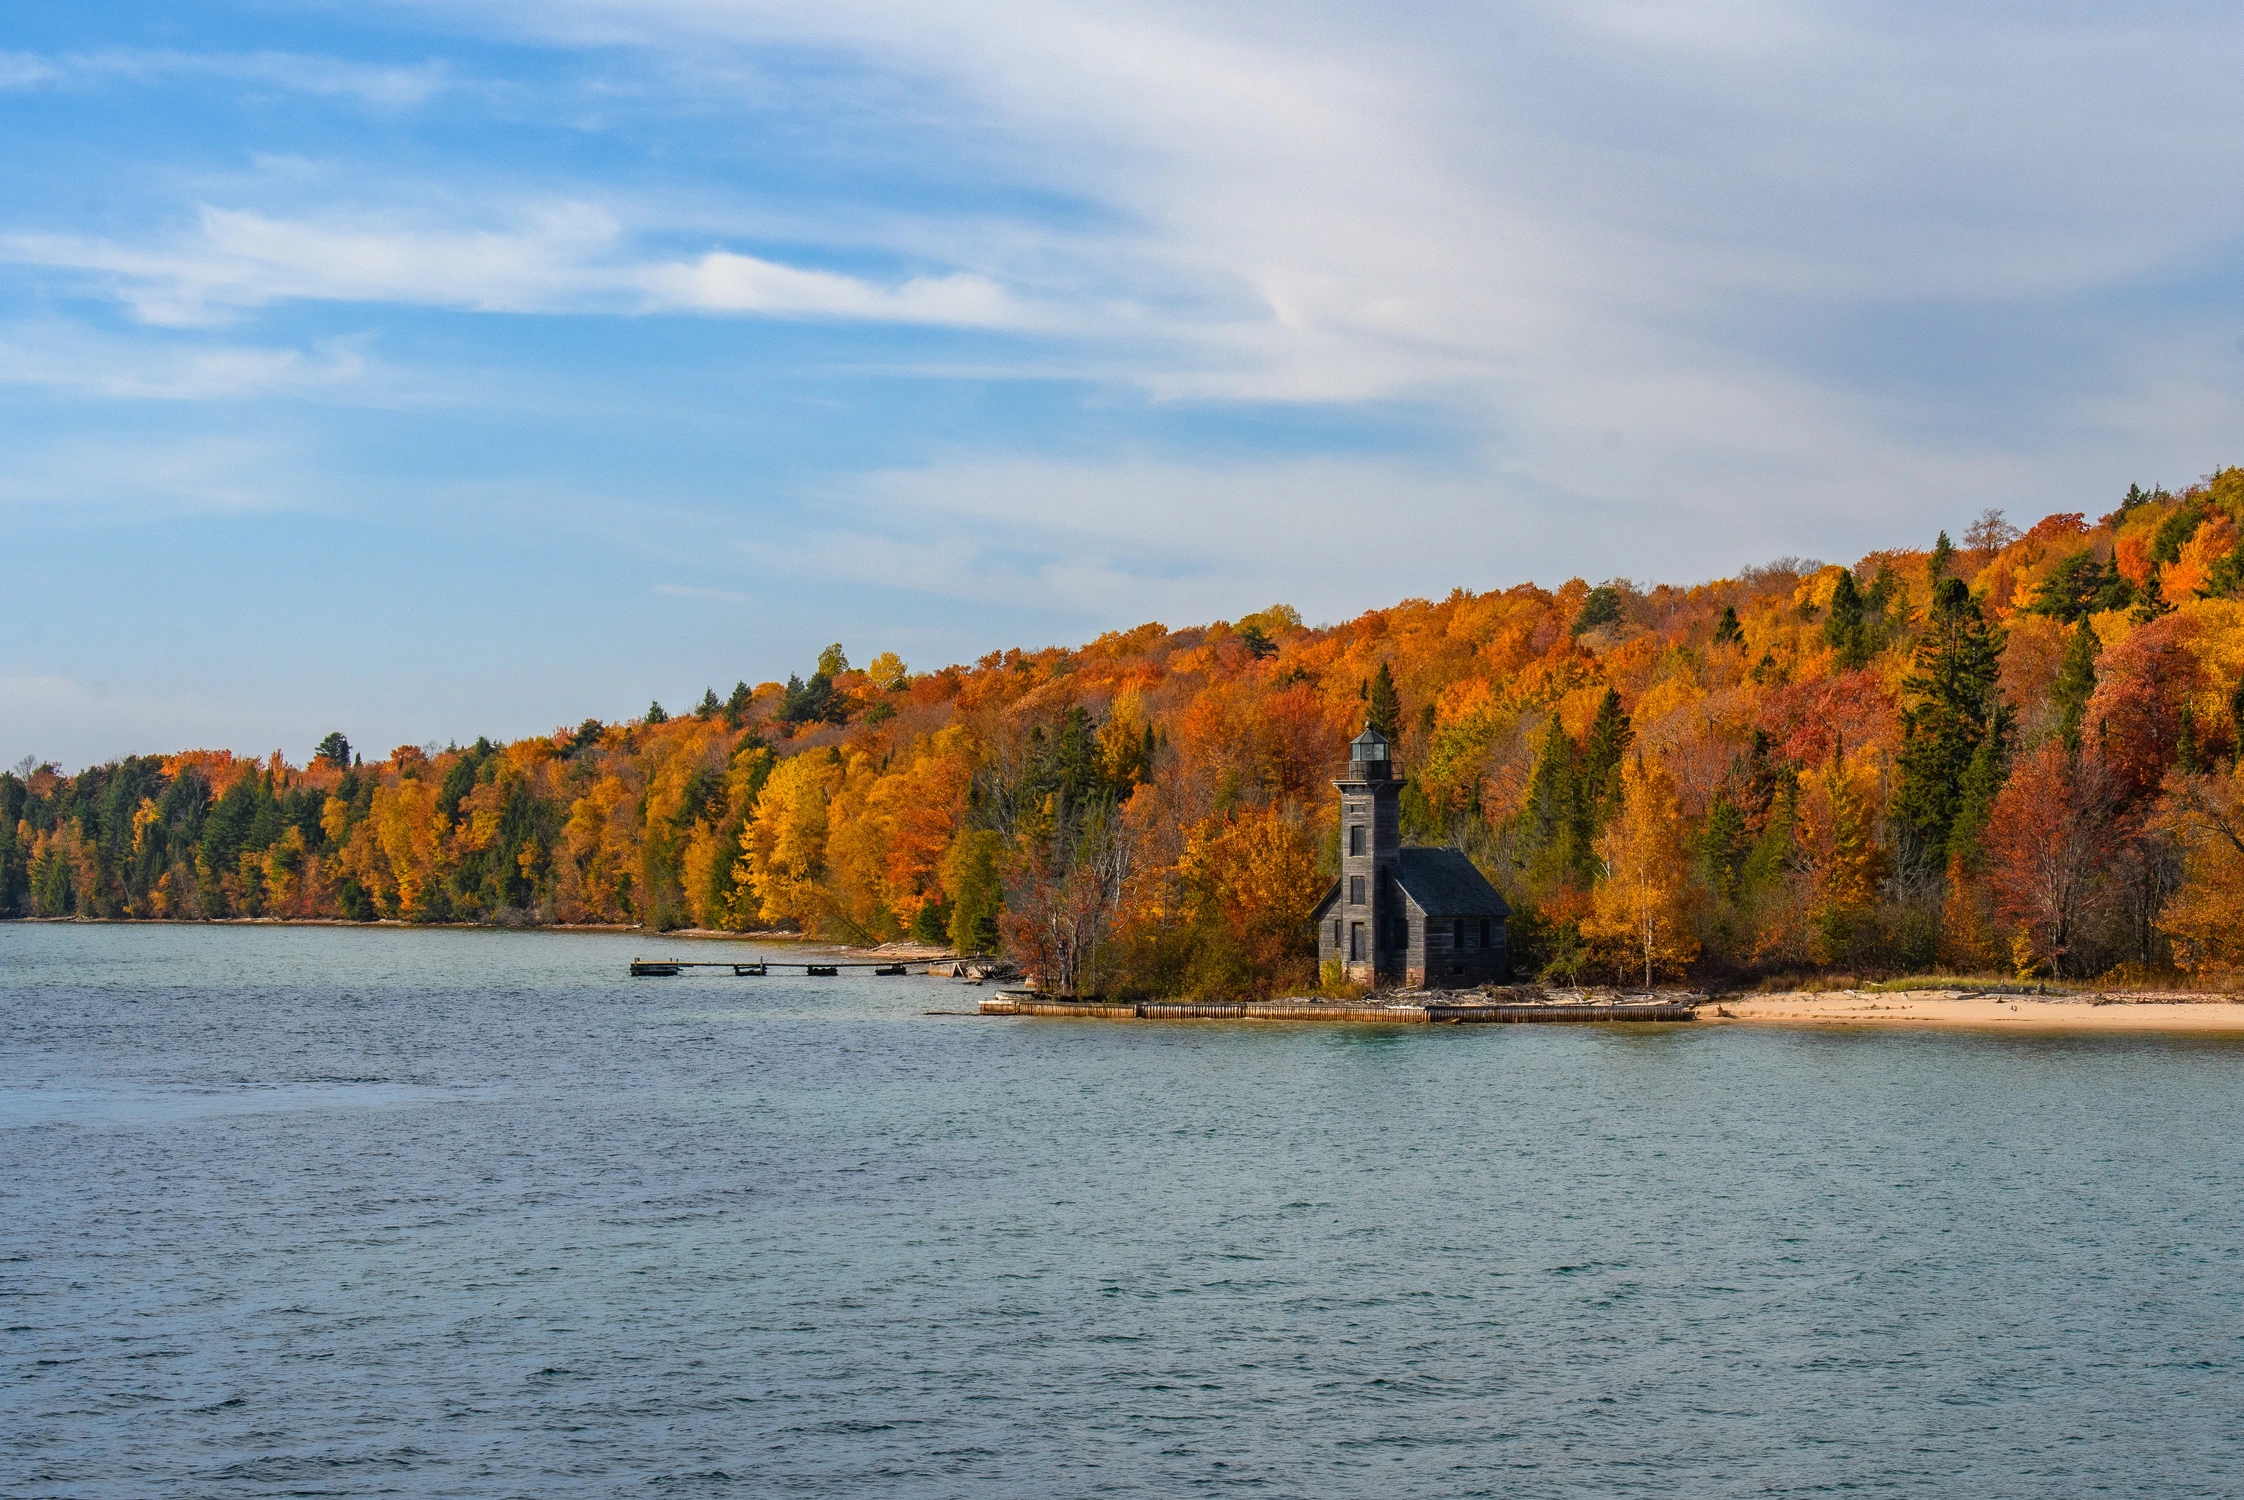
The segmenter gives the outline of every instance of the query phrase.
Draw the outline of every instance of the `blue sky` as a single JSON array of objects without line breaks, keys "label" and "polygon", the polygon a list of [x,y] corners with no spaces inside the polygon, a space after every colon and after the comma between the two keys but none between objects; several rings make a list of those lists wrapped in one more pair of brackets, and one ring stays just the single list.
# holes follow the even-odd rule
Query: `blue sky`
[{"label": "blue sky", "polygon": [[1281,599],[1324,621],[1406,597],[1581,576],[1695,581],[1783,553],[1841,558],[1959,528],[1981,509],[2104,511],[2131,482],[2178,484],[2244,455],[2244,134],[2233,118],[2244,18],[2233,6],[1661,4],[1326,5],[747,3],[743,0],[139,3],[11,8],[0,27],[0,476],[0,758],[94,759],[201,744],[302,757],[332,727],[364,746],[522,734],[803,671],[826,641],[927,666],[1137,623],[1228,618]]}]

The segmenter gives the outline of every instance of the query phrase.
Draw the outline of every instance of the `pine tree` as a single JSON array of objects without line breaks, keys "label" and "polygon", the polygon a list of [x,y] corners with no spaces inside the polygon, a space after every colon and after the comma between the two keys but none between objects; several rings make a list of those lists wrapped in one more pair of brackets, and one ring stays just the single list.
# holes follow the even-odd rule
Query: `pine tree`
[{"label": "pine tree", "polygon": [[1367,725],[1392,743],[1399,743],[1401,730],[1401,711],[1389,663],[1382,661],[1371,680],[1367,698],[1368,706]]},{"label": "pine tree", "polygon": [[1555,714],[1549,720],[1530,777],[1525,801],[1515,825],[1515,847],[1519,864],[1535,887],[1546,891],[1573,881],[1583,861],[1583,846],[1577,842],[1575,749]]},{"label": "pine tree", "polygon": [[1928,579],[1936,596],[1956,551],[1946,532],[1942,529],[1939,533],[1929,561]]},{"label": "pine tree", "polygon": [[1750,846],[1745,815],[1725,789],[1717,792],[1709,807],[1699,838],[1699,861],[1702,878],[1710,890],[1727,899],[1734,895],[1742,865]]},{"label": "pine tree", "polygon": [[2163,562],[2155,557],[2150,563],[2143,583],[2136,592],[2136,603],[2129,615],[2134,624],[2145,624],[2173,611],[2174,606],[2165,599],[2163,581]]},{"label": "pine tree", "polygon": [[1823,628],[1824,640],[1837,654],[1842,669],[1852,670],[1864,664],[1868,657],[1865,623],[1865,603],[1850,570],[1842,568],[1838,575]]},{"label": "pine tree", "polygon": [[2101,643],[2094,629],[2084,620],[2076,625],[2051,692],[2051,702],[2057,713],[2059,734],[2066,746],[2077,753],[2081,742],[2081,730],[2086,708],[2097,683],[2096,662],[2101,650]]},{"label": "pine tree", "polygon": [[1951,866],[1959,859],[1972,870],[1978,869],[1981,842],[1995,801],[2008,777],[2011,757],[2012,710],[1998,699],[1989,732],[1981,739],[1963,776],[1956,819],[1950,829],[1946,852]]},{"label": "pine tree", "polygon": [[1620,807],[1622,788],[1621,762],[1634,737],[1629,717],[1622,711],[1618,692],[1608,686],[1582,746],[1577,780],[1578,842],[1585,850]]},{"label": "pine tree", "polygon": [[1734,605],[1726,605],[1713,637],[1715,645],[1743,644],[1744,633]]},{"label": "pine tree", "polygon": [[1938,585],[1925,631],[1903,690],[1914,700],[1902,714],[1903,743],[1898,760],[1899,781],[1892,804],[1904,858],[1915,868],[1936,873],[1944,866],[1949,835],[1961,804],[1964,775],[1996,716],[2001,636],[1985,619],[1980,606],[1959,579],[1943,579]]}]

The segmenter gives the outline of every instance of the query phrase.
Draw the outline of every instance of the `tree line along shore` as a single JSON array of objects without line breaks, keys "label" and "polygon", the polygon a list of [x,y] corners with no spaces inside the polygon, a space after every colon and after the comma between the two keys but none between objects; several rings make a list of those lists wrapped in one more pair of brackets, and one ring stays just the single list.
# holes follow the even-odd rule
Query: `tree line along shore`
[{"label": "tree line along shore", "polygon": [[889,652],[858,668],[837,645],[805,676],[507,743],[402,746],[373,761],[335,732],[302,763],[194,749],[65,772],[28,761],[0,777],[0,916],[188,920],[253,917],[786,931],[864,946],[905,939],[1014,956],[1055,991],[1210,997],[1330,991],[1306,917],[1339,867],[1330,780],[1367,722],[1398,746],[1406,838],[1461,849],[1509,900],[1514,972],[1569,983],[1644,974],[1709,986],[1940,972],[2224,990],[2244,983],[2244,469],[2229,468],[2177,493],[2132,487],[2108,515],[2054,514],[2022,530],[1991,508],[1960,535],[1832,566],[1788,558],[1690,588],[1609,580],[1408,600],[1334,626],[1309,627],[1287,606],[1184,630],[1151,623],[1071,648],[997,651],[973,664],[916,672]]}]

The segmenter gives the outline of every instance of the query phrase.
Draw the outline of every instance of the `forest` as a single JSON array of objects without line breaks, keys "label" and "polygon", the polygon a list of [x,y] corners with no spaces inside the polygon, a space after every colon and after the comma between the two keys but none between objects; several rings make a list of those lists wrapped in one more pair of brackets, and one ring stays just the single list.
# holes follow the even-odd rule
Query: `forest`
[{"label": "forest", "polygon": [[1325,989],[1307,916],[1338,868],[1333,776],[1367,722],[1396,742],[1409,840],[1461,849],[1507,897],[1518,977],[1727,985],[1943,972],[2227,989],[2244,984],[2244,468],[2227,468],[2178,493],[2132,487],[2109,515],[2052,514],[2021,530],[1993,507],[1960,533],[1837,566],[1788,558],[1690,587],[1612,580],[1410,599],[1333,626],[1308,627],[1289,606],[1182,630],[1151,622],[1074,648],[1017,649],[918,673],[890,652],[857,667],[836,644],[803,676],[516,741],[400,747],[372,760],[332,732],[303,763],[203,750],[125,759],[72,774],[28,761],[0,778],[0,916],[185,921],[261,918],[784,932],[860,944],[907,938],[1016,957],[1050,987],[1075,993],[1232,996]]}]

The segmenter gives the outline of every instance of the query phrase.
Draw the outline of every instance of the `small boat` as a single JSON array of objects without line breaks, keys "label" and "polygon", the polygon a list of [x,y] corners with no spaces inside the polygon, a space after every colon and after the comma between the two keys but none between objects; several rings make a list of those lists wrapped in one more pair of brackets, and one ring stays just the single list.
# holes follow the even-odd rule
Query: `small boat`
[{"label": "small boat", "polygon": [[828,965],[808,964],[806,970],[808,975],[814,977],[836,977],[839,973],[839,967],[835,965]]},{"label": "small boat", "polygon": [[680,964],[676,962],[642,960],[634,958],[630,964],[630,974],[634,977],[676,977],[680,972]]},{"label": "small boat", "polygon": [[894,965],[878,966],[873,969],[873,973],[877,976],[901,976],[907,974],[907,967],[903,964],[899,963]]}]

